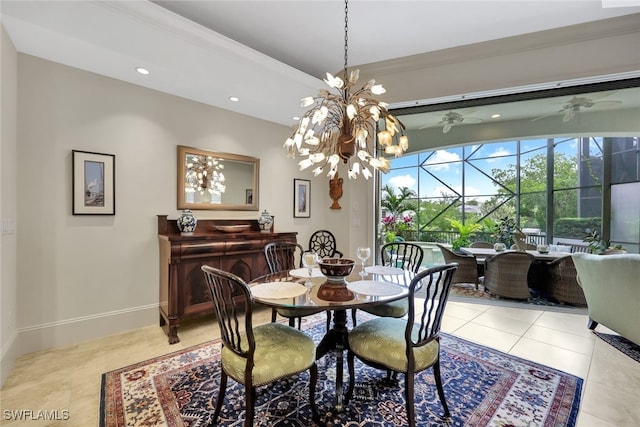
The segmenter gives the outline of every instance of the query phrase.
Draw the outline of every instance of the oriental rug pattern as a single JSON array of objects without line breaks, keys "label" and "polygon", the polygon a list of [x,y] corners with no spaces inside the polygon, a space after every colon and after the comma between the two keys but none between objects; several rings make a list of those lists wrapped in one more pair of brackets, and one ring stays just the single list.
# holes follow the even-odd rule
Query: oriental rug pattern
[{"label": "oriental rug pattern", "polygon": [[[442,420],[442,411],[431,369],[418,374],[415,385],[416,424],[420,426],[575,426],[583,380],[563,372],[444,334],[441,367],[446,397],[452,416],[448,423]],[[105,427],[118,426],[179,426],[200,427],[210,424],[219,383],[219,360],[220,342],[216,340],[105,373],[102,379],[100,425]],[[357,386],[352,400],[343,412],[331,412],[334,393],[335,359],[325,357],[318,361],[319,378],[316,396],[323,419],[328,426],[407,426],[403,389],[404,381],[400,374],[397,381],[385,382],[385,372],[356,364]],[[296,426],[305,427],[313,425],[308,402],[308,375],[304,373],[296,377],[274,384],[258,388],[254,426]],[[242,426],[244,422],[244,387],[229,379],[224,407],[217,424],[221,426]],[[320,321],[303,329],[319,341],[324,331],[324,323]],[[345,383],[349,377],[345,370]]]}]

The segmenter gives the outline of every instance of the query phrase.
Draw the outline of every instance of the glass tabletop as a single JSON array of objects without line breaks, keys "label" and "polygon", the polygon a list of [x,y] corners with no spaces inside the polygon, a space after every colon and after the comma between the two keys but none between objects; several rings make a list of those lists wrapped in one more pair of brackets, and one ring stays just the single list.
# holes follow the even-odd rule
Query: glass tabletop
[{"label": "glass tabletop", "polygon": [[254,301],[273,307],[306,308],[345,309],[378,304],[394,301],[408,296],[409,285],[415,274],[409,271],[403,270],[400,274],[396,271],[385,275],[386,269],[367,268],[367,275],[361,275],[361,266],[356,266],[350,275],[342,282],[329,281],[326,276],[303,278],[291,274],[288,270],[265,275],[257,278],[249,283],[250,288],[256,288],[252,295]]}]

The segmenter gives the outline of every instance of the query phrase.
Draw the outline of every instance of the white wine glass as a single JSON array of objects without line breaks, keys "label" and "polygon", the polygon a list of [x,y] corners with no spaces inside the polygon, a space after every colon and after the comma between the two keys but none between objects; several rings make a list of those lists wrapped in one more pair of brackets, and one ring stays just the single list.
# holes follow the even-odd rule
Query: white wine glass
[{"label": "white wine glass", "polygon": [[360,259],[362,267],[360,274],[363,277],[367,274],[365,270],[365,263],[367,259],[371,256],[371,249],[368,247],[358,247],[356,251],[356,255],[358,259]]},{"label": "white wine glass", "polygon": [[319,260],[318,255],[314,252],[304,252],[302,255],[302,265],[308,269],[308,281],[304,284],[307,286],[311,286],[311,282],[313,267],[317,266],[318,260]]}]

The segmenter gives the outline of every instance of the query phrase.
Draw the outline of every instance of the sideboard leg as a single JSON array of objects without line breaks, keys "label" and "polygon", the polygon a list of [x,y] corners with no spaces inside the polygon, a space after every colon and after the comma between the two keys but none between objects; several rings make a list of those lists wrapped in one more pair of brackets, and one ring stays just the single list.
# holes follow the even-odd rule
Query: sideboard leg
[{"label": "sideboard leg", "polygon": [[170,345],[173,344],[180,342],[177,332],[179,325],[171,325],[169,328],[168,340]]}]

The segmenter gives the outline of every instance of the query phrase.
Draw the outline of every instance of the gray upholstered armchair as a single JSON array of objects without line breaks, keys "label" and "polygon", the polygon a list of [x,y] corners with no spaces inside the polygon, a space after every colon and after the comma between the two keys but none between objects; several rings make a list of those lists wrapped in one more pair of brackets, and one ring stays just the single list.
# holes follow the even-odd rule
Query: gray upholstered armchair
[{"label": "gray upholstered armchair", "polygon": [[572,257],[577,271],[578,281],[583,290],[587,302],[589,317],[588,327],[593,330],[599,324],[603,325],[640,346],[640,254],[598,255],[583,253],[573,253]]}]

